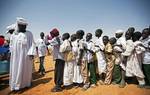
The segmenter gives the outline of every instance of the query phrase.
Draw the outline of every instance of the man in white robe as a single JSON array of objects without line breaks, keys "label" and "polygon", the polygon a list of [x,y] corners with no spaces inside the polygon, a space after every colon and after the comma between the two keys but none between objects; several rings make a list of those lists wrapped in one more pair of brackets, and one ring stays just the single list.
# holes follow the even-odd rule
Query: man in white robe
[{"label": "man in white robe", "polygon": [[13,34],[10,40],[10,44],[11,44],[10,48],[11,50],[10,71],[10,88],[12,91],[15,90],[19,90],[26,87],[30,87],[31,86],[32,74],[32,58],[35,53],[34,50],[35,50],[34,47],[34,43],[33,36],[31,32],[26,30],[27,23],[25,19],[21,18],[17,18],[17,23],[18,29],[16,31],[19,33],[17,34]]}]

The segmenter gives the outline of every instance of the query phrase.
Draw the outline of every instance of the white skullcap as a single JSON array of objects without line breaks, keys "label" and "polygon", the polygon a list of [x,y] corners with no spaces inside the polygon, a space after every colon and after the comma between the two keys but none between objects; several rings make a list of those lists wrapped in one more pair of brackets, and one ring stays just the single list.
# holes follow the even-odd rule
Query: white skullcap
[{"label": "white skullcap", "polygon": [[118,30],[114,33],[119,34],[123,34],[124,33],[123,30]]},{"label": "white skullcap", "polygon": [[11,30],[15,30],[16,26],[16,24],[13,24],[6,27],[7,30],[6,33],[7,33]]},{"label": "white skullcap", "polygon": [[26,25],[28,25],[27,20],[21,17],[17,17],[17,24]]}]

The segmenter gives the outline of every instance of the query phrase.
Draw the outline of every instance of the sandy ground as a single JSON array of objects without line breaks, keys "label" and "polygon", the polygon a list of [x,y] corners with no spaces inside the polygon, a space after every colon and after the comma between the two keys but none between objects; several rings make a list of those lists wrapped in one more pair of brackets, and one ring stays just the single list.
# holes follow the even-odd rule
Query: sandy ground
[{"label": "sandy ground", "polygon": [[[82,91],[81,88],[74,88],[67,90],[63,90],[62,92],[52,93],[50,90],[53,88],[54,84],[54,67],[54,63],[51,56],[47,56],[45,60],[45,64],[46,72],[45,76],[42,76],[36,72],[34,73],[33,74],[33,78],[32,87],[23,89],[21,91],[15,92],[11,92],[8,85],[8,76],[0,77],[0,95],[33,95],[150,95],[150,89],[145,89],[137,88],[137,85],[133,84],[129,84],[124,88],[119,88],[118,85],[108,85],[110,86],[103,85],[99,85],[95,88],[90,88],[86,91]],[[34,62],[36,71],[38,71],[38,66],[39,64],[36,58],[35,64]]]}]

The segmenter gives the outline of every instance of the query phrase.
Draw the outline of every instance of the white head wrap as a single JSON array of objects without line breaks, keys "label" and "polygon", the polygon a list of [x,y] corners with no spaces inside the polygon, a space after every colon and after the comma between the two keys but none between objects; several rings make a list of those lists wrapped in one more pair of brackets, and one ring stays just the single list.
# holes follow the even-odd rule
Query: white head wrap
[{"label": "white head wrap", "polygon": [[27,20],[21,17],[17,17],[17,22],[16,20],[17,24],[25,25],[28,25]]},{"label": "white head wrap", "polygon": [[118,30],[114,33],[119,34],[123,34],[124,33],[123,30]]},{"label": "white head wrap", "polygon": [[16,24],[13,24],[6,27],[7,30],[6,33],[8,33],[10,29],[11,30],[15,30],[16,28]]}]

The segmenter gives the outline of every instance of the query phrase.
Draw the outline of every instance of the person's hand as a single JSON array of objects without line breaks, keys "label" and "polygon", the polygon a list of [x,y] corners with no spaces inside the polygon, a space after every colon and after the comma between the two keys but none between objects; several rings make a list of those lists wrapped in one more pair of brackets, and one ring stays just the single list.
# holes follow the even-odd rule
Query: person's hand
[{"label": "person's hand", "polygon": [[78,66],[82,65],[81,64],[81,60],[78,60],[77,63]]},{"label": "person's hand", "polygon": [[30,60],[33,60],[34,56],[33,55],[29,55]]}]

